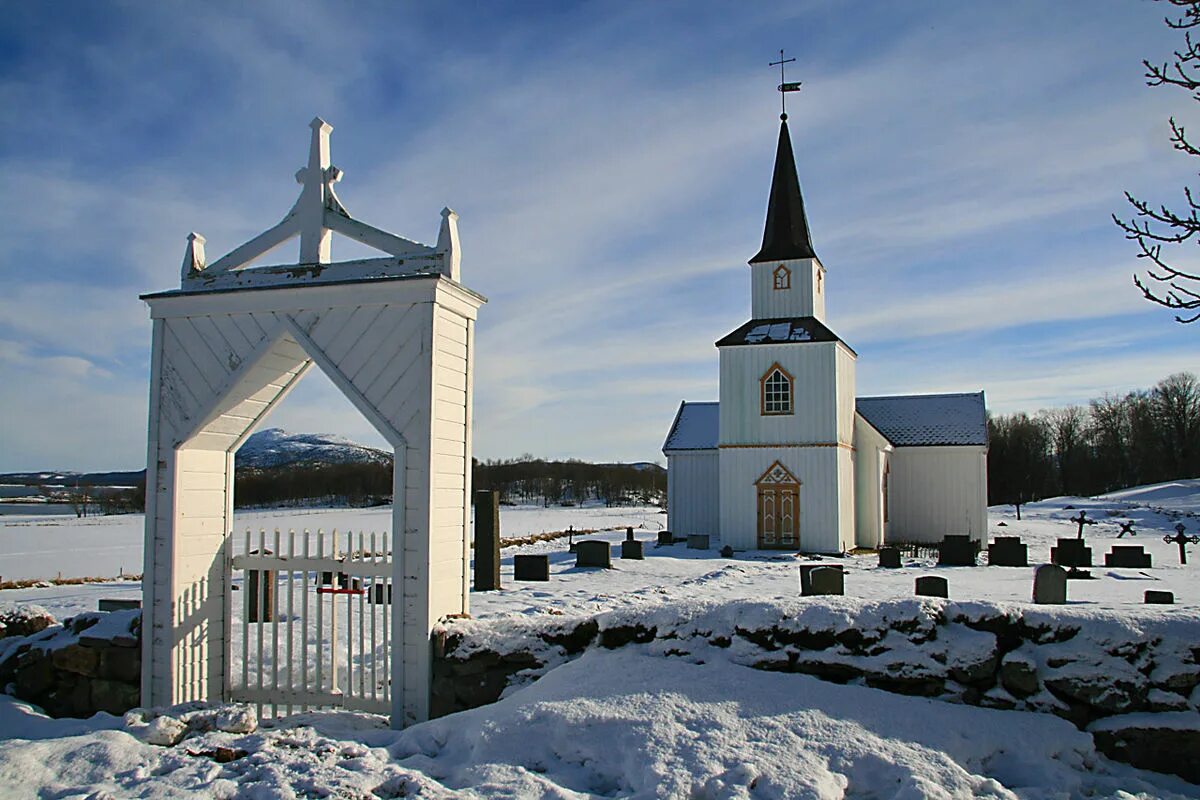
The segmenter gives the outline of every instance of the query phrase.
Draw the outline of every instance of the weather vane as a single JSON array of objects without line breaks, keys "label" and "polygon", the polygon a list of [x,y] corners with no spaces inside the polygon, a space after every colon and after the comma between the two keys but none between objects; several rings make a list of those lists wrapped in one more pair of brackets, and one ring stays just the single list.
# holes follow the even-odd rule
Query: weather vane
[{"label": "weather vane", "polygon": [[801,87],[801,82],[794,82],[790,83],[786,82],[784,71],[785,64],[795,62],[796,58],[784,58],[784,50],[780,49],[780,60],[769,64],[770,67],[778,66],[780,69],[780,83],[777,88],[781,95],[781,120],[786,121],[787,117],[786,110],[786,93],[799,91]]}]

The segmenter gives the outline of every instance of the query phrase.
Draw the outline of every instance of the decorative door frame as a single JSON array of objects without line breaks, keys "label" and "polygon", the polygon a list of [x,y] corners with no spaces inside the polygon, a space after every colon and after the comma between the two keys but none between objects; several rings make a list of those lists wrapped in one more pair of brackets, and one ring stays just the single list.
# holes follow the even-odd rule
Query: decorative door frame
[{"label": "decorative door frame", "polygon": [[755,481],[757,518],[757,549],[775,549],[800,550],[800,501],[799,494],[802,483],[780,461],[776,461]]}]

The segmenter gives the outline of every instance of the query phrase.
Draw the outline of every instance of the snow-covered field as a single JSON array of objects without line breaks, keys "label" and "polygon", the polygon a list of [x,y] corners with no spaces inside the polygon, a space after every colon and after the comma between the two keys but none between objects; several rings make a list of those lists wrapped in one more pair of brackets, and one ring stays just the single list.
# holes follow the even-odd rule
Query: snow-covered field
[{"label": "snow-covered field", "polygon": [[[91,721],[49,720],[10,698],[0,702],[0,775],[0,797],[451,797],[948,797],[1200,797],[1200,787],[1112,762],[1095,752],[1090,737],[1051,715],[989,710],[748,669],[717,657],[699,665],[652,656],[640,648],[587,653],[492,705],[393,733],[381,718],[349,714],[311,714],[289,718],[251,734],[208,732],[169,749],[145,744],[145,722],[99,715]],[[724,560],[716,552],[652,546],[666,516],[645,508],[502,509],[504,537],[567,528],[617,528],[598,536],[618,543],[629,525],[647,545],[645,561],[614,560],[613,570],[576,570],[565,539],[504,549],[503,591],[471,595],[475,618],[587,612],[660,603],[666,600],[796,597],[797,557],[753,551]],[[1189,546],[1189,565],[1178,565],[1178,548],[1161,540],[1182,519],[1189,533],[1200,531],[1200,481],[1184,481],[1091,499],[1062,498],[1024,506],[1020,523],[1010,506],[991,509],[991,535],[1020,535],[1029,545],[1030,564],[1044,563],[1055,538],[1075,535],[1071,517],[1081,509],[1100,522],[1086,531],[1097,565],[1117,538],[1119,520],[1135,520],[1139,536],[1119,543],[1142,544],[1155,560],[1150,570],[1092,568],[1097,580],[1070,582],[1070,603],[1120,612],[1171,614],[1172,607],[1144,607],[1141,594],[1148,588],[1172,590],[1178,604],[1194,608],[1200,600],[1200,546]],[[141,517],[42,521],[0,527],[0,576],[18,575],[26,553],[54,568],[31,575],[99,573],[105,541],[133,555],[141,550]],[[1029,602],[1033,568],[938,568],[929,560],[908,560],[900,570],[880,570],[873,554],[831,559],[845,566],[847,595],[873,599],[912,597],[914,577],[928,573],[948,577],[952,599]],[[239,516],[239,527],[385,531],[390,518],[387,508],[358,511],[260,512]],[[127,583],[3,590],[0,601],[37,602],[61,617],[93,608],[98,597],[138,596],[140,584]],[[512,555],[549,552],[552,574],[550,583],[513,583]],[[210,757],[221,746],[248,753],[224,765]]]}]

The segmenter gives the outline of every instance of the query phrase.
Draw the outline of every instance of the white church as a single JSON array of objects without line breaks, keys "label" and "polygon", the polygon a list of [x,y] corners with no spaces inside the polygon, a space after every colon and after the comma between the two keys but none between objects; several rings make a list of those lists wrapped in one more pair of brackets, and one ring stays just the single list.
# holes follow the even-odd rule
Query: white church
[{"label": "white church", "polygon": [[711,534],[735,549],[774,549],[835,554],[857,547],[874,548],[889,542],[937,542],[946,534],[967,534],[979,541],[985,536],[987,427],[983,392],[855,398],[856,352],[827,326],[825,316],[826,270],[814,251],[804,208],[785,113],[782,120],[762,248],[750,261],[751,319],[716,342],[719,353],[719,402],[682,402],[662,448],[668,463],[668,526],[675,534]]}]

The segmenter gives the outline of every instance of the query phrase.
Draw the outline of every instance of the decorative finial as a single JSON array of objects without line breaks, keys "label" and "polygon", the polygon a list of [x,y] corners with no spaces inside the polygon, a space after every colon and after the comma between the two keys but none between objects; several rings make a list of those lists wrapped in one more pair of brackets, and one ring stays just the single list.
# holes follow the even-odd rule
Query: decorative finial
[{"label": "decorative finial", "polygon": [[442,219],[435,251],[442,256],[443,261],[442,270],[443,274],[455,281],[460,281],[461,248],[457,226],[458,214],[446,206],[441,212]]},{"label": "decorative finial", "polygon": [[185,280],[190,277],[194,277],[203,271],[206,267],[205,245],[206,239],[197,232],[190,232],[187,238],[188,243],[182,265],[181,278]]},{"label": "decorative finial", "polygon": [[793,58],[784,59],[784,50],[780,49],[780,60],[776,62],[770,62],[769,67],[779,66],[780,70],[780,83],[777,88],[781,95],[781,112],[780,119],[785,122],[788,118],[786,111],[786,93],[791,92],[799,91],[801,86],[801,82],[787,83],[785,79],[784,66],[787,63],[792,63],[797,60]]}]

